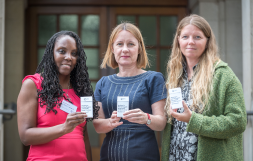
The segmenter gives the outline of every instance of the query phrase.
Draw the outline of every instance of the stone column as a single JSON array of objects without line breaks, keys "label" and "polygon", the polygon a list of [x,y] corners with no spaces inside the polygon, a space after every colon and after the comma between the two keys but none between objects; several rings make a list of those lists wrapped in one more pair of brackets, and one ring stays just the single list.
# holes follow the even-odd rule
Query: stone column
[{"label": "stone column", "polygon": [[[253,81],[252,68],[253,66],[251,65],[253,61],[252,62],[253,48],[253,0],[242,0],[242,25],[243,29],[242,32],[243,62],[243,86],[244,94],[246,109],[247,111],[251,111],[253,110],[252,105],[252,85]],[[252,155],[253,149],[253,117],[249,115],[248,120],[248,122],[246,130],[244,133],[244,160],[251,161],[253,161],[253,153]]]},{"label": "stone column", "polygon": [[[4,102],[6,103],[17,102],[17,98],[22,84],[22,80],[24,77],[24,59],[25,27],[24,29],[25,23],[25,6],[26,0],[6,0],[5,3],[5,61],[4,74],[5,72],[4,81]],[[23,161],[23,146],[20,140],[18,132],[17,121],[17,115],[14,115],[12,119],[4,123],[4,161]]]},{"label": "stone column", "polygon": [[241,84],[243,80],[242,75],[242,39],[241,10],[241,0],[189,0],[189,9],[191,13],[197,14],[205,18],[211,26],[216,38],[219,47],[219,51],[222,60],[226,62],[232,69],[241,82]]},{"label": "stone column", "polygon": [[[243,86],[245,102],[247,111],[253,111],[253,72],[253,65],[251,65],[253,62],[253,0],[189,0],[189,8],[191,13],[194,13],[204,17],[208,21],[212,28],[216,37],[219,48],[221,59],[227,62],[241,82]],[[253,161],[253,116],[248,117],[248,122],[246,130],[244,133],[244,161]]]},{"label": "stone column", "polygon": [[[4,40],[5,34],[4,36],[5,30],[5,0],[0,0],[0,109],[3,109],[4,107]],[[0,113],[0,161],[3,161],[3,140],[3,129],[2,116]]]}]

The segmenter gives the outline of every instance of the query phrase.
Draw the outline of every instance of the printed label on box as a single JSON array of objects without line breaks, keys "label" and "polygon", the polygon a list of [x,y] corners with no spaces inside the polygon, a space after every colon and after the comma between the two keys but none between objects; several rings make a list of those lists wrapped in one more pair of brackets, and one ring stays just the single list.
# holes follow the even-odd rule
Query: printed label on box
[{"label": "printed label on box", "polygon": [[123,117],[123,113],[129,110],[129,96],[118,96],[117,99],[117,117]]},{"label": "printed label on box", "polygon": [[93,100],[92,96],[87,96],[89,97],[82,97],[80,98],[81,104],[81,112],[85,112],[87,114],[87,118],[93,118]]},{"label": "printed label on box", "polygon": [[172,109],[174,109],[183,108],[182,99],[182,97],[181,88],[172,88],[174,89],[169,89],[170,99]]}]

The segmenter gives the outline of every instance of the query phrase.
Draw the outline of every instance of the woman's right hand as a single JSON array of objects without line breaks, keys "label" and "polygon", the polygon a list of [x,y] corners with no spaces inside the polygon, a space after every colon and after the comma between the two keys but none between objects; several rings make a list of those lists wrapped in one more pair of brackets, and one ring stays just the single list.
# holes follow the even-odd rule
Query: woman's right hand
[{"label": "woman's right hand", "polygon": [[180,121],[184,122],[189,123],[192,113],[190,109],[189,109],[187,105],[184,101],[183,99],[182,103],[183,105],[184,111],[183,113],[179,113],[178,114],[177,109],[172,109],[171,105],[170,108],[170,115],[179,121]]},{"label": "woman's right hand", "polygon": [[87,115],[85,112],[74,112],[76,113],[72,113],[68,114],[66,120],[63,124],[63,130],[64,134],[66,134],[72,132],[75,128],[77,126],[80,124],[85,122]]},{"label": "woman's right hand", "polygon": [[100,102],[98,102],[98,106],[100,106],[100,108],[98,112],[99,116],[98,115],[98,119],[94,119],[93,121],[93,125],[97,133],[107,133],[109,132],[118,126],[123,124],[123,122],[119,122],[121,118],[119,117],[117,117],[117,111],[113,111],[111,115],[111,117],[106,119],[103,111],[102,103]]},{"label": "woman's right hand", "polygon": [[113,112],[110,118],[109,117],[109,121],[111,124],[112,128],[116,128],[118,126],[123,124],[123,122],[119,122],[121,118],[122,117],[117,117],[117,111],[113,111]]}]

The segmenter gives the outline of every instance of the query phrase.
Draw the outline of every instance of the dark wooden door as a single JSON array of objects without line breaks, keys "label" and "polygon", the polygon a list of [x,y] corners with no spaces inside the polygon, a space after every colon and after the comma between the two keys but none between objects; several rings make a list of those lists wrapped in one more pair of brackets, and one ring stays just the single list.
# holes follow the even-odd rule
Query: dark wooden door
[{"label": "dark wooden door", "polygon": [[[147,47],[148,55],[151,62],[151,67],[147,69],[162,72],[166,77],[166,65],[170,54],[170,50],[174,34],[178,21],[182,19],[187,13],[186,6],[186,0],[181,0],[179,5],[173,5],[172,1],[166,2],[158,0],[157,3],[161,3],[161,6],[152,5],[155,3],[150,1],[150,5],[139,0],[128,2],[126,7],[121,7],[125,4],[118,4],[119,2],[100,1],[100,3],[96,1],[90,2],[91,8],[87,1],[73,1],[73,6],[67,6],[71,2],[67,1],[62,1],[63,5],[60,6],[60,1],[29,1],[29,3],[35,5],[29,7],[26,13],[26,34],[25,69],[25,75],[34,74],[38,64],[42,57],[48,39],[56,32],[63,30],[70,30],[76,32],[80,37],[82,41],[84,49],[87,55],[87,64],[91,81],[94,89],[97,81],[106,73],[99,68],[103,54],[106,50],[109,37],[111,31],[116,25],[122,21],[129,21],[137,25],[140,29],[144,38],[145,44]],[[105,134],[97,134],[94,129],[92,123],[88,123],[88,128],[89,136],[92,148],[93,161],[98,161],[100,157],[100,150]],[[161,144],[161,132],[156,133],[158,143],[159,147]],[[29,147],[24,147],[24,161],[27,158]],[[174,7],[168,7],[170,3]],[[107,70],[113,71],[117,72],[118,71],[109,69]],[[163,3],[167,4],[164,8]],[[50,4],[49,6],[44,4]]]}]

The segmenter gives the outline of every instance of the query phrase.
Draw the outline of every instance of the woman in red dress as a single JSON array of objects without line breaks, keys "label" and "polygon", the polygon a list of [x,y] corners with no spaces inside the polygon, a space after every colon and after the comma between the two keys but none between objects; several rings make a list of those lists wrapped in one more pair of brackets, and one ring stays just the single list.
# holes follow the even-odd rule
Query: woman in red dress
[{"label": "woman in red dress", "polygon": [[[80,39],[75,33],[68,31],[62,31],[53,35],[48,42],[42,59],[34,75],[29,75],[25,77],[17,100],[18,116],[18,128],[21,141],[25,145],[30,145],[30,149],[27,161],[41,160],[52,161],[67,161],[71,160],[80,161],[84,161],[91,160],[91,151],[86,125],[87,121],[86,117],[87,117],[86,113],[81,112],[80,103],[80,96],[93,96],[93,91],[89,79],[86,63],[86,56]],[[63,106],[62,101],[65,100],[78,108],[75,113],[68,113],[62,110]],[[97,112],[99,108],[93,98],[93,105],[94,119],[98,116]]]}]

